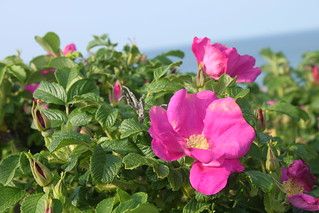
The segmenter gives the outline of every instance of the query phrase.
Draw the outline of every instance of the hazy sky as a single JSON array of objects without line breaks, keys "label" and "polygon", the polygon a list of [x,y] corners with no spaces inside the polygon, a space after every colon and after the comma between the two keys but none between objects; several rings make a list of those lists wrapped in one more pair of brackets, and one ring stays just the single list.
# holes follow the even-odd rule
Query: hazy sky
[{"label": "hazy sky", "polygon": [[34,41],[34,35],[42,35],[48,31],[56,31],[60,36],[63,44],[75,42],[80,50],[84,50],[87,43],[93,34],[108,33],[113,41],[118,41],[120,44],[132,40],[145,50],[161,47],[190,44],[194,36],[208,36],[215,40],[234,39],[286,32],[319,28],[319,0],[265,0],[261,1],[251,0],[166,0],[118,0],[114,1],[100,0],[63,0],[48,1],[42,0],[0,0],[0,24],[1,28],[0,39],[0,59],[18,49],[22,50],[23,58],[28,59],[36,54],[40,54],[42,50]]}]

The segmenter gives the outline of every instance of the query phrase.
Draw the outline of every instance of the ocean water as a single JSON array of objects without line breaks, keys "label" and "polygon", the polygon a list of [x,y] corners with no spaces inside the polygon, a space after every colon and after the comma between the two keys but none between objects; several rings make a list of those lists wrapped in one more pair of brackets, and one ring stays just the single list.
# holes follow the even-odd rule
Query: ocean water
[{"label": "ocean water", "polygon": [[[308,51],[312,51],[319,50],[319,29],[315,30],[290,33],[267,36],[254,37],[250,38],[234,40],[216,41],[226,45],[230,47],[236,47],[240,54],[248,54],[254,56],[256,59],[256,64],[259,66],[265,63],[264,59],[260,55],[259,53],[262,48],[270,48],[275,51],[281,51],[285,54],[289,61],[292,66],[296,66],[300,61],[303,54]],[[197,64],[193,55],[191,51],[191,40],[190,43],[186,45],[178,46],[173,46],[165,48],[146,51],[146,54],[151,57],[155,56],[163,52],[171,50],[176,49],[182,50],[185,54],[185,56],[181,70],[189,72],[191,71],[195,72]],[[213,38],[213,37],[214,36],[207,36]]]}]

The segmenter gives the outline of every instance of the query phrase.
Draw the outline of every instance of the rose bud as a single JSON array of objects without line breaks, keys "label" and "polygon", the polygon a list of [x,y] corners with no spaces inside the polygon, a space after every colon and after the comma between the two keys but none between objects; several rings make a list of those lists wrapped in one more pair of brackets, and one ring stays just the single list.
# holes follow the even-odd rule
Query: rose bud
[{"label": "rose bud", "polygon": [[279,166],[278,161],[274,152],[271,146],[269,145],[268,144],[267,156],[265,165],[267,170],[270,171],[275,171]]},{"label": "rose bud", "polygon": [[39,185],[43,187],[49,185],[52,181],[52,177],[51,173],[47,167],[38,161],[34,159],[34,158],[31,153],[28,153],[27,156],[29,160],[30,166],[33,176],[35,180]]},{"label": "rose bud", "polygon": [[33,119],[34,124],[36,128],[40,131],[44,131],[50,128],[50,121],[47,117],[47,116],[42,113],[39,108],[45,108],[41,106],[43,105],[38,105],[39,101],[35,100],[37,101],[33,101],[33,104],[31,112]]},{"label": "rose bud", "polygon": [[109,98],[111,103],[114,104],[118,103],[121,100],[122,96],[122,87],[118,79],[113,86],[112,94],[111,94]]}]

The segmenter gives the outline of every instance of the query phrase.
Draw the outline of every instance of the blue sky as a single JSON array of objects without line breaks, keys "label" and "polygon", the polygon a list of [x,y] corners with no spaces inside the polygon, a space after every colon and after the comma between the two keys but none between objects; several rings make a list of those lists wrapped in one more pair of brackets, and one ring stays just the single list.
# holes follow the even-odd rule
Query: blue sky
[{"label": "blue sky", "polygon": [[27,59],[42,52],[41,48],[34,42],[34,35],[42,35],[48,31],[56,31],[60,36],[63,44],[72,42],[76,43],[80,50],[84,50],[87,43],[93,34],[108,33],[113,41],[117,41],[121,44],[131,41],[135,42],[144,50],[157,49],[155,48],[190,44],[194,36],[208,36],[215,40],[227,40],[299,31],[310,29],[319,29],[319,0],[266,0],[262,1],[246,0],[174,0],[160,0],[156,1],[148,0],[118,0],[114,1],[100,0],[83,1],[79,0],[59,0],[51,1],[29,0],[0,0],[0,6],[1,10],[0,15],[1,30],[0,37],[0,58],[14,53],[16,49],[22,50],[22,57]]}]

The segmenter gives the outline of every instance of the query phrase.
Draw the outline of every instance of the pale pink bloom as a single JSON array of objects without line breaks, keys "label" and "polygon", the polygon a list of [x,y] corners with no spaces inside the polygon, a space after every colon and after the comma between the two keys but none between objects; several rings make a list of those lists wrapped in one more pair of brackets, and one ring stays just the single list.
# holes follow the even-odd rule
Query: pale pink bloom
[{"label": "pale pink bloom", "polygon": [[34,91],[38,88],[40,84],[38,83],[34,83],[26,85],[25,84],[24,90],[28,91],[29,92],[34,93]]},{"label": "pale pink bloom", "polygon": [[319,199],[310,195],[302,193],[300,194],[299,194],[288,196],[288,199],[291,204],[296,207],[300,209],[302,209],[308,211],[319,211]]},{"label": "pale pink bloom", "polygon": [[63,55],[66,56],[76,51],[77,49],[75,44],[73,43],[66,45],[63,50]]},{"label": "pale pink bloom", "polygon": [[190,180],[193,187],[198,191],[207,195],[217,193],[225,187],[228,177],[231,173],[243,171],[244,167],[240,164],[239,159],[247,153],[255,137],[255,131],[245,120],[240,108],[233,98],[228,98],[218,99],[213,92],[207,90],[194,94],[188,94],[184,88],[176,92],[171,99],[166,110],[162,107],[154,106],[150,111],[150,117],[151,125],[149,132],[152,138],[152,149],[156,155],[163,160],[168,161],[176,160],[186,155],[192,157],[196,160],[190,172]]},{"label": "pale pink bloom", "polygon": [[207,75],[216,80],[218,80],[223,74],[227,74],[232,77],[236,77],[238,82],[253,82],[258,76],[261,72],[260,68],[255,67],[255,61],[254,57],[247,55],[241,55],[238,53],[236,48],[229,48],[221,44],[217,43],[211,44],[210,39],[206,37],[200,38],[195,37],[192,46],[192,50],[196,58],[198,63],[202,68]]}]

